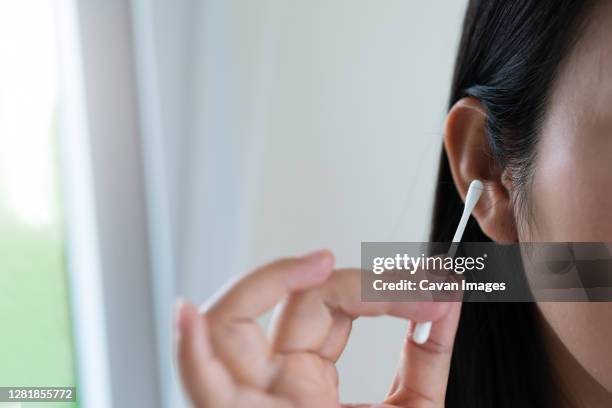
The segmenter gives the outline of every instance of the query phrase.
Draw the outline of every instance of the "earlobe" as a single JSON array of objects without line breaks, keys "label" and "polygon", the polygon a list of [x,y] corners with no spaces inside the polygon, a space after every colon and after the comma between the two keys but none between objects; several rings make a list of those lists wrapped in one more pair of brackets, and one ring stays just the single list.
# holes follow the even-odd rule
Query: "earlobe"
[{"label": "earlobe", "polygon": [[481,198],[473,213],[481,228],[488,237],[497,242],[514,242],[518,239],[511,197],[503,171],[495,161],[491,154],[486,130],[487,120],[486,111],[477,99],[470,97],[461,99],[452,107],[447,116],[444,128],[444,143],[454,182],[460,194],[464,200],[469,185],[473,179],[481,179],[484,185],[484,190]]}]

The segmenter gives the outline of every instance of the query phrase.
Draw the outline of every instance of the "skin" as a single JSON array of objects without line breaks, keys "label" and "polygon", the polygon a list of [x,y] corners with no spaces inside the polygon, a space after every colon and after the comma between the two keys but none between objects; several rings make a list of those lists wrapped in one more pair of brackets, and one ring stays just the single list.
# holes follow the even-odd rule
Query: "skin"
[{"label": "skin", "polygon": [[[338,402],[338,380],[335,364],[347,343],[353,320],[360,316],[375,316],[388,315],[415,321],[434,321],[428,343],[420,345],[413,342],[409,333],[400,358],[400,368],[385,401],[352,406],[357,407],[443,407],[453,342],[460,313],[461,303],[437,303],[361,302],[360,297],[360,271],[355,269],[333,270],[333,256],[327,251],[320,251],[301,258],[284,259],[262,267],[244,277],[232,286],[201,314],[189,303],[179,302],[176,313],[177,359],[184,387],[195,407],[324,407],[349,407]],[[269,338],[256,323],[255,319],[282,301]]]},{"label": "skin", "polygon": [[[609,242],[612,235],[612,191],[609,187],[612,183],[612,69],[612,3],[603,1],[594,11],[584,34],[562,65],[552,93],[538,143],[535,169],[528,192],[532,211],[528,219],[517,211],[510,198],[515,192],[507,171],[496,167],[483,153],[485,146],[484,130],[486,114],[476,99],[466,98],[453,107],[447,120],[445,143],[457,187],[464,195],[470,180],[480,178],[486,181],[486,191],[474,214],[484,232],[496,242]],[[543,334],[567,397],[566,406],[595,407],[612,406],[612,357],[608,351],[612,340],[612,303],[539,302]]]},{"label": "skin", "polygon": [[[429,341],[422,346],[412,342],[409,329],[401,355],[398,373],[384,402],[359,405],[363,407],[443,407],[453,341],[460,312],[460,303],[365,303],[360,301],[360,279],[358,270],[333,271],[333,257],[328,251],[322,251],[306,257],[282,260],[262,267],[242,278],[201,313],[190,303],[178,303],[176,315],[177,358],[184,389],[196,407],[344,407],[338,400],[336,362],[348,340],[352,321],[360,316],[392,315],[413,322],[434,321]],[[477,178],[485,182],[485,190],[473,213],[484,233],[497,242],[537,241],[550,242],[611,241],[612,232],[612,136],[612,41],[612,2],[602,2],[592,15],[587,29],[572,53],[564,60],[550,98],[537,149],[536,163],[528,194],[532,211],[529,218],[519,212],[511,199],[516,193],[509,170],[498,168],[487,153],[486,113],[478,101],[472,98],[463,98],[450,110],[445,123],[445,147],[456,187],[464,198],[471,180]],[[539,305],[542,333],[566,396],[565,407],[612,407],[612,355],[608,352],[612,339],[612,303],[577,303],[543,302]],[[255,322],[255,318],[278,304],[280,308],[268,338]]]},{"label": "skin", "polygon": [[[538,168],[533,179],[534,206],[539,224],[532,233],[534,241],[586,241],[609,242],[612,235],[612,188],[612,118],[612,42],[612,4],[603,1],[594,14],[594,18],[572,54],[562,68],[543,129],[539,150]],[[612,390],[612,357],[609,352],[609,346],[612,342],[612,303],[549,303],[538,304],[544,319],[550,329],[549,343],[558,343],[555,347],[560,372],[573,400],[584,406],[608,406],[612,404],[610,394]]]}]

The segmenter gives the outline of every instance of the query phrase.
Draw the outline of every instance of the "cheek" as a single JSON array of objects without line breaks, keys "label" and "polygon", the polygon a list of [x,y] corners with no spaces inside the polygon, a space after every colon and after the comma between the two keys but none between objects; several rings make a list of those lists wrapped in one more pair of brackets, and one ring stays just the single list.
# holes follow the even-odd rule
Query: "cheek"
[{"label": "cheek", "polygon": [[538,152],[538,157],[532,187],[532,193],[534,220],[537,228],[531,229],[533,241],[563,242],[568,241],[612,241],[612,166],[612,137],[594,137],[581,132],[580,138],[574,135],[563,135],[557,132],[556,143],[551,142],[552,137],[543,136]]}]

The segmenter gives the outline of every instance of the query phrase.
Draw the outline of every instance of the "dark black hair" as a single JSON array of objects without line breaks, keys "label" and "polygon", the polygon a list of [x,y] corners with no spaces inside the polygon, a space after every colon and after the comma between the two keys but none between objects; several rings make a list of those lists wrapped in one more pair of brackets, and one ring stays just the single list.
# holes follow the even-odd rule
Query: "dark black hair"
[{"label": "dark black hair", "polygon": [[[470,0],[466,11],[450,94],[449,109],[463,97],[470,96],[479,100],[487,114],[486,134],[489,142],[490,155],[501,168],[508,168],[516,191],[512,201],[526,217],[529,212],[529,181],[532,173],[539,131],[561,62],[569,53],[584,26],[592,2],[584,0]],[[542,337],[536,305],[531,303],[464,303],[454,347],[445,406],[478,408],[485,407],[558,407],[563,394],[550,363]],[[441,156],[433,213],[430,242],[450,242],[464,204],[454,185],[447,156],[443,148]],[[470,243],[491,241],[471,218],[462,239]]]}]

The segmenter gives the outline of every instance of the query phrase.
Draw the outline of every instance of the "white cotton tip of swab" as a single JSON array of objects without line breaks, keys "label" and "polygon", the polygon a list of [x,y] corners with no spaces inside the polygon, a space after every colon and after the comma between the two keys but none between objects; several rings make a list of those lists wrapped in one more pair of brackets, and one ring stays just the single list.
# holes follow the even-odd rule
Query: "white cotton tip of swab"
[{"label": "white cotton tip of swab", "polygon": [[464,210],[452,241],[454,243],[460,242],[470,216],[480,197],[484,189],[482,182],[476,179],[471,182],[465,200]]},{"label": "white cotton tip of swab", "polygon": [[470,184],[468,191],[466,195],[465,206],[465,211],[471,214],[482,193],[484,189],[483,185],[481,181],[475,178]]},{"label": "white cotton tip of swab", "polygon": [[432,325],[431,321],[428,322],[416,323],[412,337],[413,341],[418,344],[422,344],[426,343],[429,337]]}]

